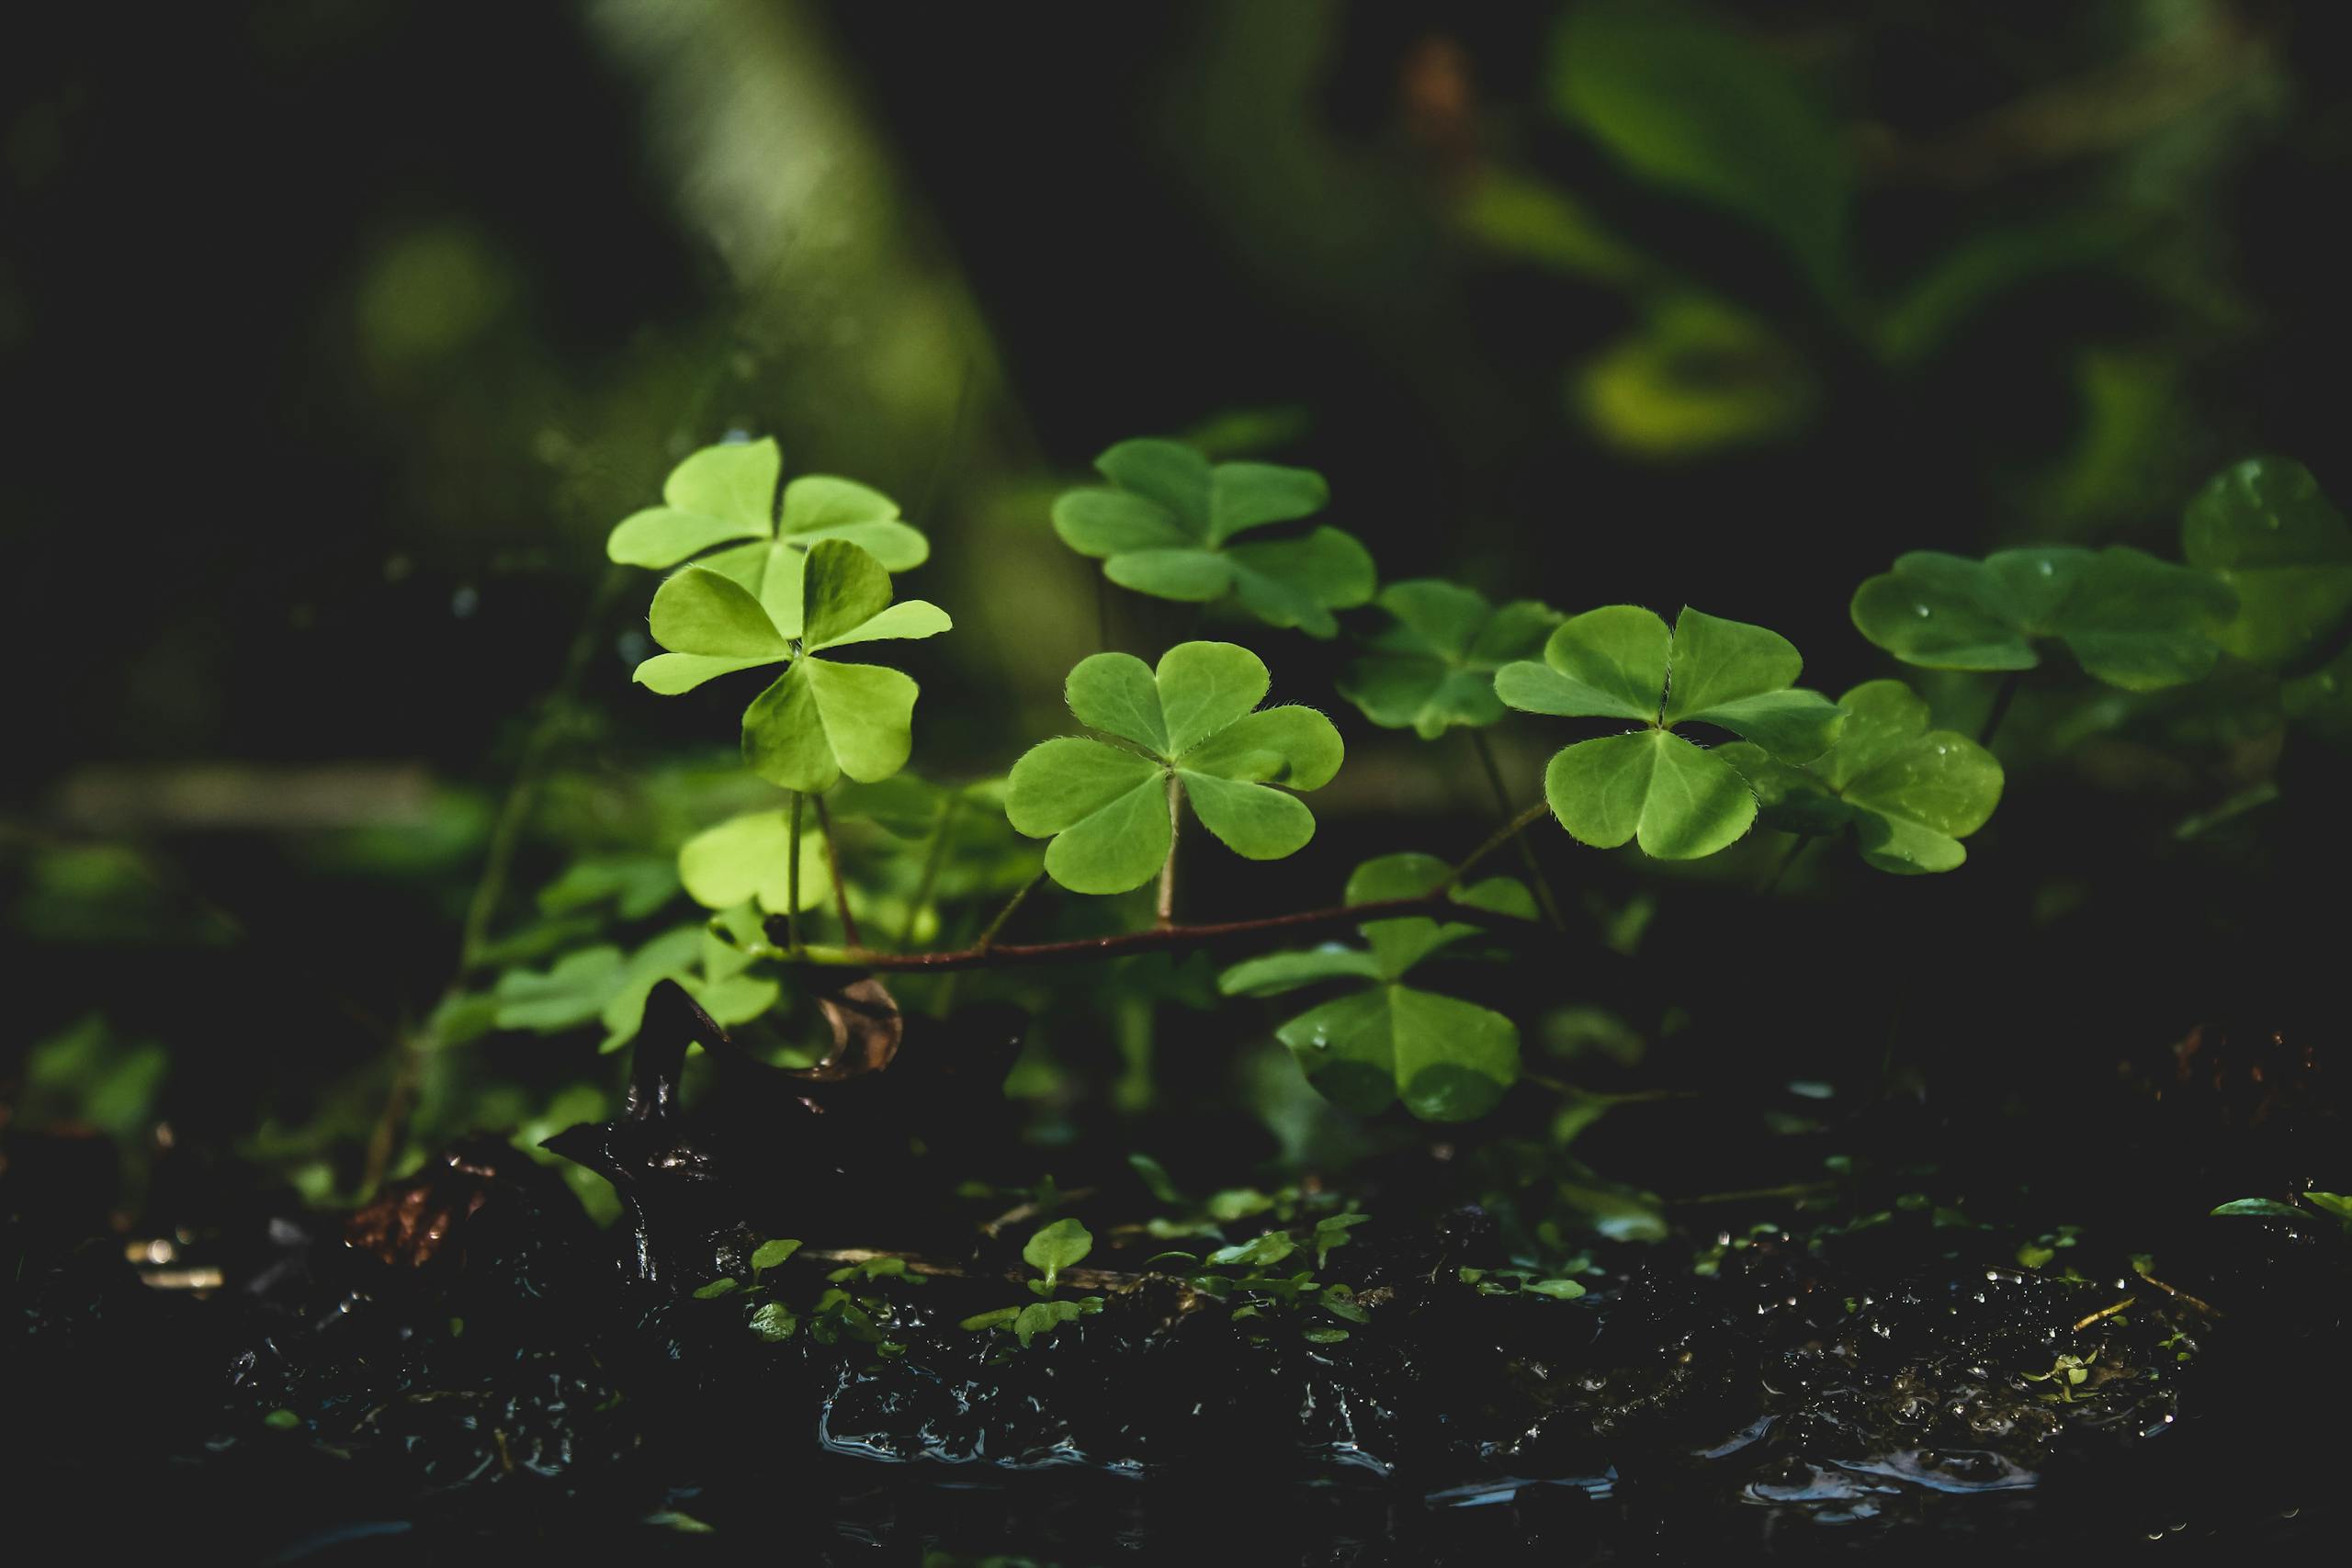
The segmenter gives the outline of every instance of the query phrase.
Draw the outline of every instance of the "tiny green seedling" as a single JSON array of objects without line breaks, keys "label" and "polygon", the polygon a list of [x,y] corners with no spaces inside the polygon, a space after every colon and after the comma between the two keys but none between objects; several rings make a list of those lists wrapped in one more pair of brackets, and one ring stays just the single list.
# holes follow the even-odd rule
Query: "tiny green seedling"
[{"label": "tiny green seedling", "polygon": [[1091,1295],[1071,1300],[1053,1299],[1063,1270],[1076,1266],[1092,1252],[1093,1237],[1076,1218],[1063,1218],[1042,1227],[1023,1245],[1023,1258],[1043,1276],[1026,1282],[1028,1290],[1044,1299],[1024,1306],[1009,1306],[973,1315],[959,1323],[965,1330],[978,1332],[1002,1328],[1013,1334],[1022,1348],[1028,1348],[1036,1337],[1080,1317],[1102,1312],[1103,1297]]},{"label": "tiny green seedling", "polygon": [[[1202,1255],[1184,1251],[1164,1252],[1146,1260],[1147,1270],[1159,1270],[1164,1263],[1181,1266],[1175,1270],[1196,1294],[1226,1303],[1233,1322],[1253,1324],[1272,1321],[1273,1314],[1295,1314],[1311,1309],[1352,1325],[1367,1325],[1371,1317],[1348,1284],[1315,1279],[1332,1250],[1348,1242],[1351,1229],[1370,1220],[1370,1215],[1348,1212],[1320,1218],[1304,1240],[1284,1229],[1272,1230]],[[1347,1340],[1351,1332],[1311,1318],[1300,1327],[1301,1337],[1311,1343],[1329,1345]],[[1315,1268],[1284,1274],[1273,1270],[1310,1247],[1316,1255]]]},{"label": "tiny green seedling", "polygon": [[1029,1282],[1029,1290],[1040,1296],[1051,1296],[1057,1288],[1061,1271],[1080,1262],[1092,1251],[1093,1238],[1082,1224],[1074,1218],[1065,1218],[1043,1226],[1027,1240],[1023,1250],[1023,1261],[1041,1271],[1042,1279]]}]

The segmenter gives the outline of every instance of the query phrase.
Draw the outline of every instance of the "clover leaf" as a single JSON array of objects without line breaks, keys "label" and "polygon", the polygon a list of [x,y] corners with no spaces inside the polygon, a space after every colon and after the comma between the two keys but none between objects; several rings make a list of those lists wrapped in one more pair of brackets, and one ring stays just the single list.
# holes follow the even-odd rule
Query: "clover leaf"
[{"label": "clover leaf", "polygon": [[[695,902],[717,911],[755,902],[765,913],[786,913],[790,893],[791,831],[789,811],[775,809],[738,815],[692,837],[678,851],[675,879]],[[831,898],[831,884],[820,835],[804,831],[799,847],[798,909],[806,912]]]},{"label": "clover leaf", "polygon": [[951,628],[947,614],[923,600],[893,604],[889,574],[871,552],[846,539],[828,538],[810,547],[806,566],[806,603],[763,602],[734,579],[704,567],[688,567],[665,581],[653,598],[649,622],[654,639],[668,650],[639,664],[634,678],[661,694],[680,694],[720,675],[781,662],[787,667],[744,712],[742,750],[752,770],[781,787],[812,793],[828,788],[842,775],[870,783],[896,773],[909,757],[916,682],[899,671],[875,665],[843,663],[814,657],[820,650],[884,638],[924,638]]},{"label": "clover leaf", "polygon": [[2155,690],[2199,678],[2219,658],[2211,629],[2234,613],[2237,597],[2226,582],[2122,546],[2098,551],[2055,546],[2002,551],[1980,560],[1929,550],[1900,556],[1890,572],[1867,580],[1856,592],[1849,609],[1854,625],[1871,642],[1905,662],[1932,669],[2016,671],[2039,666],[2037,641],[2053,637],[2064,643],[2086,672],[2109,684],[2133,691]]},{"label": "clover leaf", "polygon": [[1234,596],[1248,612],[1269,624],[1328,639],[1338,631],[1332,610],[1361,605],[1372,600],[1376,580],[1372,557],[1352,535],[1320,525],[1302,536],[1235,544],[1235,536],[1263,526],[1305,518],[1324,507],[1329,491],[1322,477],[1308,469],[1253,462],[1212,463],[1194,447],[1166,440],[1129,440],[1104,451],[1094,466],[1112,484],[1074,489],[1058,498],[1051,513],[1056,532],[1073,550],[1103,560],[1105,577],[1124,587],[1156,597],[1197,604]]},{"label": "clover leaf", "polygon": [[724,543],[735,547],[705,558],[700,564],[733,580],[771,607],[779,623],[797,622],[804,556],[822,539],[843,539],[865,548],[891,573],[911,570],[928,558],[929,544],[921,531],[899,519],[898,505],[886,495],[851,480],[825,475],[801,476],[784,487],[779,515],[776,494],[783,459],[773,438],[708,446],[684,458],[664,482],[664,505],[636,512],[615,527],[607,540],[607,558],[617,563],[666,570]]},{"label": "clover leaf", "polygon": [[1390,584],[1376,601],[1394,619],[1394,626],[1372,639],[1338,682],[1339,691],[1376,724],[1389,728],[1412,728],[1423,739],[1435,739],[1452,726],[1487,727],[1501,719],[1505,709],[1494,690],[1493,674],[1508,662],[1539,657],[1545,637],[1563,617],[1537,601],[1515,601],[1496,608],[1476,592],[1440,580],[1425,579]]},{"label": "clover leaf", "polygon": [[[1219,978],[1225,995],[1274,996],[1335,978],[1367,982],[1362,987],[1290,1020],[1275,1031],[1318,1092],[1349,1111],[1370,1115],[1400,1100],[1415,1116],[1430,1121],[1469,1121],[1491,1110],[1519,1076],[1519,1033],[1512,1020],[1484,1007],[1401,983],[1417,965],[1479,929],[1464,922],[1403,916],[1363,922],[1363,950],[1328,944],[1315,949],[1270,954],[1231,966]],[[1425,896],[1445,882],[1450,868],[1431,855],[1403,852],[1360,864],[1348,882],[1346,902],[1354,905]],[[1449,891],[1454,902],[1532,919],[1536,913],[1531,894],[1515,880],[1500,876]]]},{"label": "clover leaf", "polygon": [[1129,745],[1083,738],[1051,739],[1023,754],[1010,773],[1005,805],[1012,827],[1031,838],[1050,837],[1045,869],[1061,886],[1084,894],[1116,894],[1141,886],[1165,864],[1173,844],[1175,796],[1180,793],[1209,832],[1246,859],[1278,860],[1301,849],[1316,831],[1313,815],[1290,791],[1316,790],[1334,777],[1344,755],[1340,735],[1325,716],[1304,706],[1258,707],[1271,685],[1266,666],[1255,655],[1233,643],[1194,641],[1170,648],[1155,669],[1126,654],[1097,654],[1074,666],[1066,684],[1067,705],[1080,721]]},{"label": "clover leaf", "polygon": [[2223,649],[2266,666],[2290,663],[2309,652],[2352,612],[2352,525],[2328,500],[2307,468],[2291,460],[2256,457],[2238,464],[2211,479],[2188,504],[2183,525],[2184,556],[2190,565],[2209,571],[2237,592],[2238,613],[2211,634]]},{"label": "clover leaf", "polygon": [[512,970],[501,976],[494,989],[497,1028],[555,1035],[595,1021],[606,1031],[599,1050],[615,1051],[637,1037],[650,991],[662,979],[675,979],[720,1025],[730,1026],[758,1017],[775,1005],[780,991],[775,983],[744,975],[749,960],[699,926],[684,926],[659,934],[630,953],[612,945],[591,946],[564,955],[545,971]]},{"label": "clover leaf", "polygon": [[1561,825],[1579,841],[1607,849],[1636,839],[1645,852],[1658,859],[1696,859],[1717,852],[1745,834],[1757,814],[1756,799],[1744,775],[1720,755],[1675,732],[1683,724],[1702,723],[1728,729],[1787,761],[1807,761],[1827,749],[1837,734],[1842,712],[1816,692],[1791,688],[1802,671],[1802,657],[1787,640],[1762,627],[1683,609],[1673,628],[1648,609],[1619,604],[1573,616],[1551,634],[1542,661],[1509,664],[1496,675],[1496,694],[1509,706],[1534,713],[1638,720],[1646,728],[1570,745],[1554,756],[1545,773],[1546,798]]},{"label": "clover leaf", "polygon": [[1847,716],[1836,745],[1806,767],[1792,766],[1746,742],[1725,745],[1716,753],[1745,773],[1762,802],[1761,818],[1767,826],[1816,837],[1852,829],[1866,863],[1899,874],[1954,870],[1967,859],[1960,840],[1984,826],[1999,801],[2004,781],[2002,766],[1984,747],[1956,731],[1930,729],[1928,705],[1901,681],[1879,680],[1856,686],[1838,699]]}]

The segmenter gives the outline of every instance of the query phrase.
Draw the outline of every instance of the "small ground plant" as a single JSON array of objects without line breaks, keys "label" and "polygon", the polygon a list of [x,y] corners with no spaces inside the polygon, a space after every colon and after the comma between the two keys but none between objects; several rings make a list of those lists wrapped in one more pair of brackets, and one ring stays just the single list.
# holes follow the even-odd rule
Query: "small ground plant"
[{"label": "small ground plant", "polygon": [[[1547,820],[1575,843],[1674,863],[1710,860],[1760,830],[1783,836],[1778,874],[1815,841],[1845,841],[1869,868],[1905,876],[1954,871],[1999,804],[2007,779],[1990,746],[2022,679],[2061,650],[2089,680],[2050,686],[2057,701],[2094,702],[2100,687],[2159,695],[2223,675],[2303,730],[2343,726],[2343,660],[2314,664],[2352,615],[2352,532],[2298,464],[2256,457],[2221,475],[2188,505],[2179,563],[2125,548],[2012,548],[1981,559],[1913,551],[1855,590],[1851,621],[1868,641],[1935,682],[1878,677],[1834,697],[1803,687],[1800,650],[1765,626],[1702,611],[1609,604],[1568,614],[1532,598],[1497,604],[1467,585],[1426,578],[1381,586],[1363,544],[1318,517],[1334,495],[1322,475],[1268,462],[1216,462],[1182,442],[1124,441],[1051,508],[1050,527],[1121,590],[1197,606],[1219,634],[1178,640],[1149,660],[1108,648],[1070,669],[1063,694],[1077,733],[1036,739],[999,777],[933,782],[910,769],[920,730],[918,683],[889,662],[893,647],[953,631],[948,613],[899,589],[933,547],[886,495],[844,479],[785,473],[774,442],[706,447],[677,466],[658,505],[621,521],[607,544],[613,561],[667,572],[651,597],[639,683],[661,696],[742,682],[741,758],[775,803],[709,826],[685,843],[674,876],[708,916],[633,953],[590,947],[501,983],[494,1014],[506,1026],[551,1029],[600,1016],[609,1047],[630,1038],[651,985],[675,978],[723,1024],[750,1022],[858,976],[889,977],[1257,948],[1222,969],[1214,994],[1303,1002],[1275,1031],[1317,1091],[1359,1115],[1396,1105],[1430,1122],[1484,1117],[1521,1081],[1523,1020],[1476,999],[1478,964],[1546,946],[1606,945],[1610,932],[1570,923],[1529,839]],[[1361,863],[1335,902],[1224,919],[1181,919],[1180,869],[1205,839],[1249,862],[1281,862],[1316,837],[1312,795],[1341,773],[1347,748],[1331,713],[1283,687],[1276,669],[1284,635],[1348,642],[1335,695],[1364,720],[1438,746],[1464,730],[1503,819],[1459,859],[1400,851]],[[1085,938],[1024,942],[1012,923],[1042,888],[1107,901],[1150,887],[1149,906]],[[1510,778],[1486,735],[1519,714],[1570,727],[1537,781]],[[841,840],[850,823],[884,845],[852,870]],[[1491,857],[1515,846],[1519,874],[1491,874]],[[1606,1108],[1569,1088],[1571,1120]]]}]

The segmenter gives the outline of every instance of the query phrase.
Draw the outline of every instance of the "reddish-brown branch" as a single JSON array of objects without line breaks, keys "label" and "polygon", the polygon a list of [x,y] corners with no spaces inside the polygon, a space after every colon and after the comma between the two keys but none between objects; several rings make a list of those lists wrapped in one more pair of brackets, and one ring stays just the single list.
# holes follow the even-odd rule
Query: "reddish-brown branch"
[{"label": "reddish-brown branch", "polygon": [[807,949],[802,962],[884,972],[943,972],[978,967],[1039,964],[1116,957],[1142,952],[1198,949],[1264,935],[1294,935],[1385,918],[1434,917],[1529,938],[1547,934],[1541,922],[1456,903],[1441,896],[1372,902],[1233,921],[1168,927],[1043,943],[976,945],[966,949],[914,953],[891,953],[852,949]]}]

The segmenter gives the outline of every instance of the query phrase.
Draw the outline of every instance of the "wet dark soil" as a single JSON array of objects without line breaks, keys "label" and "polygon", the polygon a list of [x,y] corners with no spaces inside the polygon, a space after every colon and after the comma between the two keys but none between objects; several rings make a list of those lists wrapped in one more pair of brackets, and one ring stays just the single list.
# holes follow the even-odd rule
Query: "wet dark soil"
[{"label": "wet dark soil", "polygon": [[[1588,1237],[1580,1256],[1532,1268],[1515,1213],[1462,1202],[1461,1162],[1442,1147],[1370,1177],[1363,1192],[1297,1194],[1203,1241],[1147,1235],[1151,1200],[1133,1184],[1077,1203],[1099,1243],[1059,1295],[1102,1304],[1032,1339],[966,1320],[1033,1300],[1019,1248],[1046,1210],[982,1230],[932,1212],[901,1217],[916,1255],[857,1248],[822,1212],[791,1233],[741,1218],[761,1203],[680,1106],[649,1093],[630,1120],[588,1133],[608,1151],[618,1138],[692,1199],[601,1233],[555,1174],[496,1138],[456,1146],[359,1214],[309,1213],[258,1198],[128,1234],[71,1202],[74,1145],[17,1139],[0,1185],[0,1375],[7,1391],[12,1538],[68,1541],[105,1561],[167,1551],[232,1562],[515,1561],[520,1553],[946,1563],[967,1561],[1598,1562],[1754,1555],[2073,1555],[2098,1550],[2317,1561],[2340,1546],[2344,1411],[2352,1391],[2352,1245],[2333,1219],[2213,1218],[2156,1176],[2102,1207],[2039,1168],[1981,1217],[1938,1194],[1764,1196],[1682,1209],[1663,1242]],[[1353,1201],[1370,1214],[1298,1295],[1194,1286],[1201,1267],[1153,1255],[1311,1224]],[[751,1282],[750,1242],[804,1231],[810,1245]],[[2215,1132],[2214,1147],[2298,1147],[2278,1122]],[[1314,1264],[1310,1247],[1261,1271],[1283,1280]],[[1584,1294],[1522,1289],[1536,1277],[1573,1279]],[[2141,1129],[2179,1134],[2170,1109]]]}]

